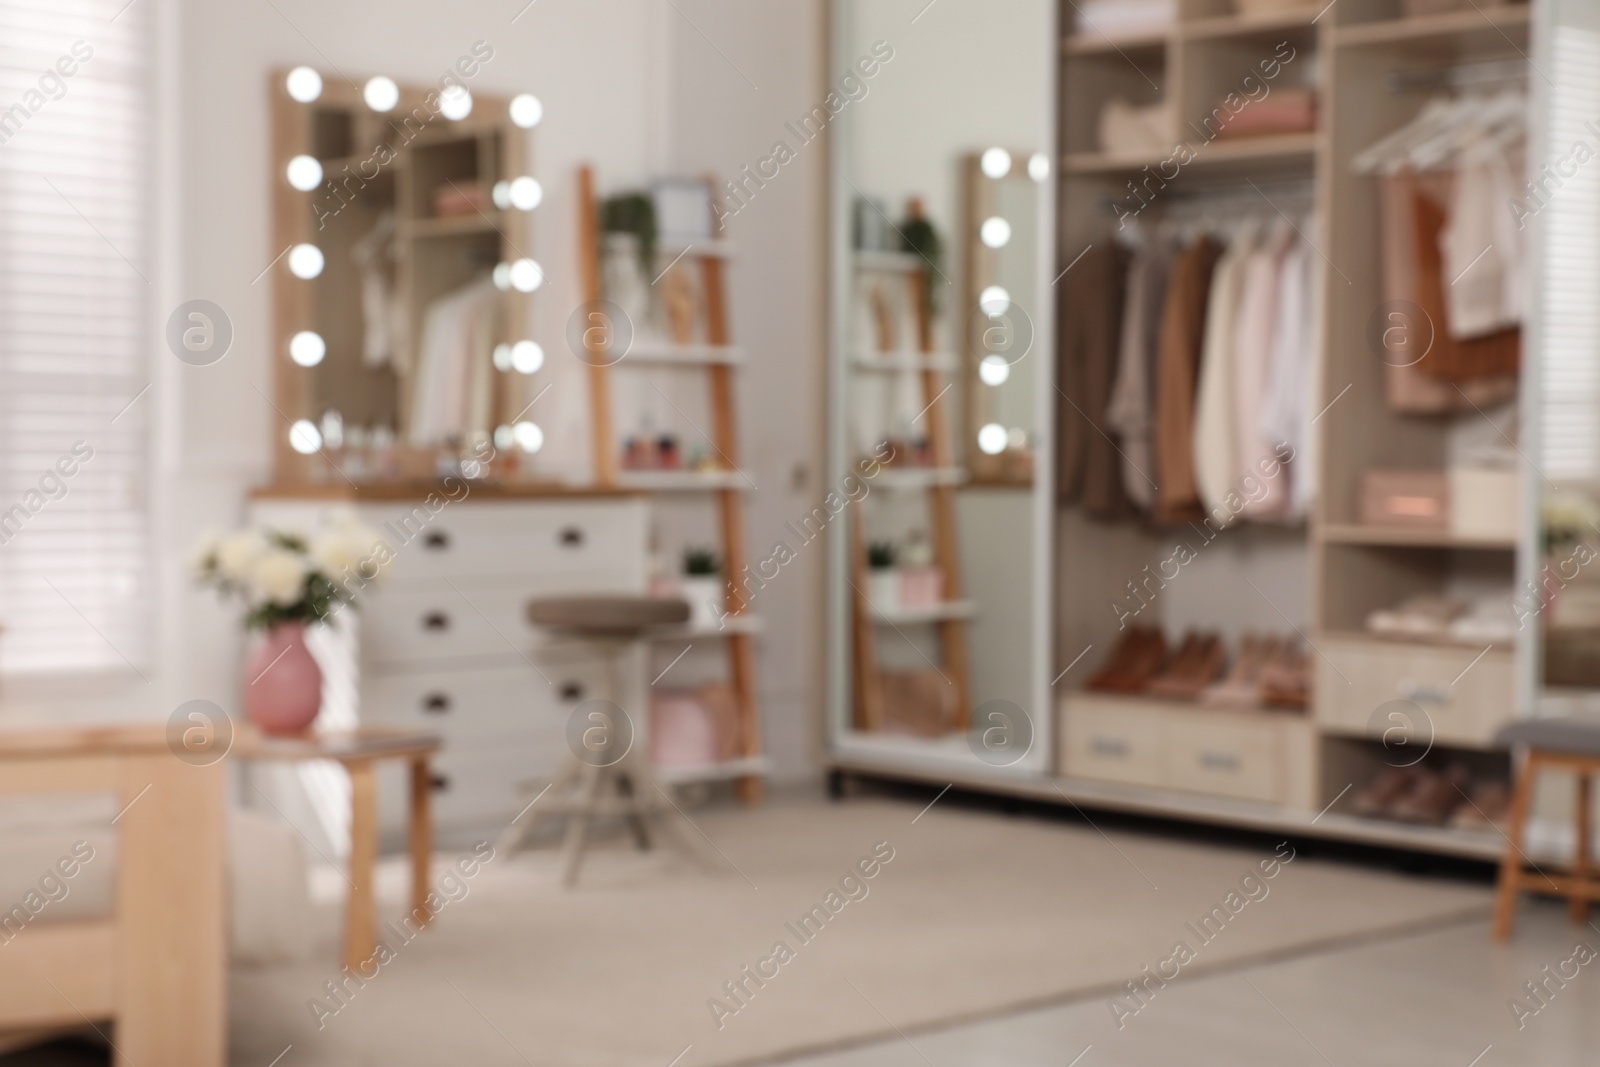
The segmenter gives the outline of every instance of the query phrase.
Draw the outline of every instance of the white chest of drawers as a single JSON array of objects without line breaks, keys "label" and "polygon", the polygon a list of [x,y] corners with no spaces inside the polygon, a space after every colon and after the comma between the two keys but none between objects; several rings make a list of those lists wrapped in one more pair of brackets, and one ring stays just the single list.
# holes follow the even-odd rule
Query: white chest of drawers
[{"label": "white chest of drawers", "polygon": [[[639,497],[589,494],[509,499],[470,494],[433,512],[413,501],[331,501],[284,497],[257,500],[252,508],[253,525],[312,531],[331,507],[350,508],[381,533],[395,554],[382,581],[361,591],[358,611],[342,613],[342,640],[320,642],[316,649],[325,666],[324,722],[356,721],[431,730],[443,736],[445,746],[435,762],[434,818],[442,836],[494,836],[520,808],[518,782],[551,774],[565,753],[567,720],[582,701],[605,694],[609,683],[595,649],[549,638],[525,623],[524,605],[533,596],[591,592],[638,593],[646,588],[647,504]],[[403,826],[405,795],[398,777],[380,780],[380,823],[387,833]],[[629,668],[624,679],[624,706],[640,707],[640,669]],[[313,797],[311,803],[321,819],[324,802]]]}]

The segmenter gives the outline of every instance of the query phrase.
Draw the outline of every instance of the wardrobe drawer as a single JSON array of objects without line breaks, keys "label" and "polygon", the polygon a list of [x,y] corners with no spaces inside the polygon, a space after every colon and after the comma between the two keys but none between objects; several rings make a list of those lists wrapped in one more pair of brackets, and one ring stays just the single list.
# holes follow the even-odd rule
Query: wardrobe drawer
[{"label": "wardrobe drawer", "polygon": [[1270,803],[1279,799],[1282,764],[1279,730],[1272,722],[1224,721],[1213,715],[1187,722],[1181,712],[1172,715],[1166,729],[1164,752],[1167,785],[1175,789]]},{"label": "wardrobe drawer", "polygon": [[539,670],[527,665],[481,670],[374,674],[364,680],[359,713],[363,722],[436,732],[444,739],[446,750],[480,744],[493,737],[513,744],[551,746],[563,745],[568,715],[582,702],[603,694],[606,680],[603,664],[593,658],[558,661],[541,656],[535,660]]},{"label": "wardrobe drawer", "polygon": [[[1434,741],[1447,744],[1480,745],[1491,744],[1495,731],[1512,718],[1514,703],[1513,656],[1511,650],[1430,646],[1368,640],[1324,638],[1321,647],[1329,662],[1316,665],[1314,709],[1321,724],[1336,730],[1379,737],[1394,724],[1376,711],[1389,701],[1410,700],[1423,710],[1431,723]],[[1426,732],[1417,740],[1425,742]]]},{"label": "wardrobe drawer", "polygon": [[549,632],[531,627],[525,620],[526,603],[532,597],[594,592],[637,592],[625,575],[576,571],[533,577],[512,575],[490,585],[484,581],[430,582],[375,589],[360,607],[362,658],[369,663],[405,663],[420,659],[527,653],[551,640]]},{"label": "wardrobe drawer", "polygon": [[468,500],[431,511],[424,503],[363,508],[363,518],[377,528],[396,554],[391,574],[397,579],[546,574],[569,571],[620,570],[631,576],[636,587],[643,586],[647,544],[643,504],[632,500],[544,503],[472,502]]},{"label": "wardrobe drawer", "polygon": [[1132,705],[1125,706],[1097,701],[1080,703],[1070,697],[1064,709],[1062,764],[1065,775],[1155,786],[1160,786],[1163,772],[1161,754],[1161,715]]}]

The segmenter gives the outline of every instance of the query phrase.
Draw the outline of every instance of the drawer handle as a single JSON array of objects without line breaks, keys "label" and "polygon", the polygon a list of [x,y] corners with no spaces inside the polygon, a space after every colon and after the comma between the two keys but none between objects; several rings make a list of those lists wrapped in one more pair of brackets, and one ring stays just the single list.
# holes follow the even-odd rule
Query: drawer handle
[{"label": "drawer handle", "polygon": [[423,615],[422,625],[425,630],[438,632],[448,630],[450,626],[450,618],[445,612],[433,611]]},{"label": "drawer handle", "polygon": [[580,527],[566,527],[560,531],[558,539],[560,544],[564,547],[579,547],[585,542],[585,533]]},{"label": "drawer handle", "polygon": [[582,700],[584,689],[580,683],[569,681],[562,684],[559,691],[561,699],[568,702]]},{"label": "drawer handle", "polygon": [[451,780],[447,775],[439,774],[431,774],[429,780],[429,785],[431,790],[437,792],[444,792],[449,790],[451,786]]},{"label": "drawer handle", "polygon": [[1119,758],[1125,758],[1128,754],[1128,745],[1126,741],[1120,739],[1102,738],[1097,737],[1091,740],[1091,749],[1095,754]]},{"label": "drawer handle", "polygon": [[445,714],[451,710],[452,702],[450,697],[443,693],[430,693],[423,700],[423,710],[430,714]]},{"label": "drawer handle", "polygon": [[449,534],[444,531],[430,531],[423,537],[423,545],[427,550],[441,551],[449,548],[451,539]]},{"label": "drawer handle", "polygon": [[1199,761],[1202,767],[1232,771],[1239,769],[1239,757],[1234,753],[1209,750],[1203,750],[1200,754]]},{"label": "drawer handle", "polygon": [[1450,697],[1446,689],[1439,687],[1415,682],[1408,679],[1401,681],[1397,687],[1401,696],[1417,703],[1428,703],[1441,705],[1449,703]]}]

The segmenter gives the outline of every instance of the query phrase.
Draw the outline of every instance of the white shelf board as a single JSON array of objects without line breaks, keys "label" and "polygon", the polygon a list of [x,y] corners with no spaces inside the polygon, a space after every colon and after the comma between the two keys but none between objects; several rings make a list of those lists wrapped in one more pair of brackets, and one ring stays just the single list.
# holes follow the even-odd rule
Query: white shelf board
[{"label": "white shelf board", "polygon": [[622,488],[668,492],[683,492],[729,490],[742,490],[751,488],[742,475],[736,471],[714,471],[708,472],[676,471],[625,470],[618,473],[618,483]]},{"label": "white shelf board", "polygon": [[958,368],[957,354],[950,352],[917,353],[911,352],[884,353],[863,351],[852,353],[851,362],[857,369],[872,372],[888,372],[930,370],[950,373]]},{"label": "white shelf board", "polygon": [[771,761],[762,756],[731,759],[713,764],[688,767],[656,767],[656,775],[664,785],[678,785],[702,782],[720,781],[751,776],[764,777],[771,772]]},{"label": "white shelf board", "polygon": [[716,346],[700,344],[681,345],[655,340],[633,343],[620,363],[631,361],[659,363],[698,364],[737,364],[744,360],[744,352],[742,348],[735,346]]},{"label": "white shelf board", "polygon": [[927,607],[895,607],[886,609],[874,604],[872,618],[875,622],[896,625],[911,625],[957,619],[970,619],[976,614],[977,606],[974,600],[960,600]]},{"label": "white shelf board", "polygon": [[675,641],[723,637],[735,634],[754,634],[762,632],[764,627],[761,617],[747,613],[738,616],[731,615],[722,620],[722,625],[670,627],[651,631],[650,638],[655,641]]},{"label": "white shelf board", "polygon": [[664,266],[680,256],[687,258],[732,258],[735,252],[735,247],[730,241],[707,238],[688,239],[680,237],[675,238],[663,235],[658,241],[656,250],[657,264]]}]

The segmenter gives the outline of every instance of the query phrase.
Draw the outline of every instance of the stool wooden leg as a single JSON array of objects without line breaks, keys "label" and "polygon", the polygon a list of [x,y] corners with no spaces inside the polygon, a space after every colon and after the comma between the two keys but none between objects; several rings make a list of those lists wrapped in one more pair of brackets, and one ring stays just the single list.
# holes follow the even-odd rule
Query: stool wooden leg
[{"label": "stool wooden leg", "polygon": [[575,886],[578,880],[588,831],[603,797],[610,768],[583,764],[580,773],[581,781],[578,798],[573,804],[562,848],[564,873],[563,880],[567,887]]},{"label": "stool wooden leg", "polygon": [[422,925],[427,925],[433,918],[426,902],[430,892],[432,836],[431,797],[432,782],[428,756],[424,755],[412,759],[410,767],[410,817],[408,840],[411,864],[411,888],[412,918]]},{"label": "stool wooden leg", "polygon": [[[1579,882],[1586,884],[1590,878],[1591,858],[1591,781],[1587,771],[1581,770],[1576,774],[1577,794],[1575,819],[1576,837],[1574,876]],[[1589,900],[1584,893],[1573,893],[1569,903],[1569,912],[1573,921],[1581,923],[1587,920],[1589,909]]]},{"label": "stool wooden leg", "polygon": [[1515,783],[1508,825],[1506,829],[1507,843],[1499,873],[1497,897],[1494,910],[1493,935],[1496,940],[1505,941],[1510,935],[1523,866],[1523,854],[1522,845],[1532,788],[1538,772],[1538,762],[1535,753],[1529,753]]},{"label": "stool wooden leg", "polygon": [[351,845],[348,864],[350,885],[346,906],[343,956],[346,967],[356,972],[370,958],[375,948],[376,920],[374,905],[374,872],[377,848],[376,792],[373,769],[370,762],[363,760],[347,764],[350,779],[352,800]]}]

